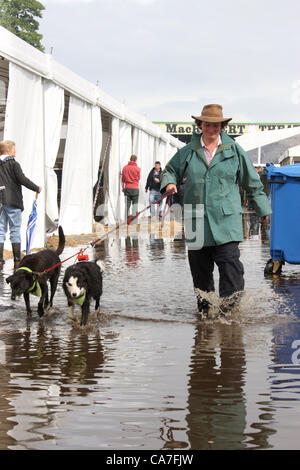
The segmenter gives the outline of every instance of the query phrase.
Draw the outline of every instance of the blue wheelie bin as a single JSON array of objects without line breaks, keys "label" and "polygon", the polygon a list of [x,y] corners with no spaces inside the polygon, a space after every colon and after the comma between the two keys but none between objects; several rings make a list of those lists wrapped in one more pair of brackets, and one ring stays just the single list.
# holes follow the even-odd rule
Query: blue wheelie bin
[{"label": "blue wheelie bin", "polygon": [[267,164],[266,168],[268,181],[271,189],[271,205],[272,211],[270,233],[270,252],[271,258],[264,269],[266,274],[277,274],[281,272],[282,265],[286,262],[293,264],[300,264],[300,164],[277,167],[271,164]]}]

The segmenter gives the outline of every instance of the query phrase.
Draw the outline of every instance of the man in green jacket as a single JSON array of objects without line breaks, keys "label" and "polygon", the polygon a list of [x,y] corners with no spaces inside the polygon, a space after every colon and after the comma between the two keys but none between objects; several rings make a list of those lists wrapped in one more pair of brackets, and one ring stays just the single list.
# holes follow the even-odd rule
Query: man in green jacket
[{"label": "man in green jacket", "polygon": [[[198,291],[210,292],[215,290],[213,277],[214,263],[218,266],[220,276],[219,285],[219,295],[224,299],[222,311],[234,304],[229,301],[238,298],[237,292],[244,291],[244,270],[240,259],[239,242],[243,240],[242,211],[239,186],[245,189],[247,198],[252,203],[257,215],[265,221],[271,212],[271,208],[261,182],[250,159],[242,148],[221,129],[232,119],[223,117],[222,106],[217,104],[210,104],[203,107],[201,116],[192,116],[202,133],[193,135],[191,142],[177,152],[167,164],[161,178],[161,192],[172,189],[176,191],[185,176],[184,209],[184,219],[188,243],[188,256],[194,287]],[[202,295],[197,295],[198,309],[202,317],[207,316],[210,304]]]}]

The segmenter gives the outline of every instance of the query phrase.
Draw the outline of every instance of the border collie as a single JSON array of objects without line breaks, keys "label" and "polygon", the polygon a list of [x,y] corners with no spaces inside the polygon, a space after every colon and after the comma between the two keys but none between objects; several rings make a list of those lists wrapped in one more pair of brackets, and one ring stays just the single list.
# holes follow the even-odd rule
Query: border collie
[{"label": "border collie", "polygon": [[92,298],[96,301],[95,306],[95,310],[100,310],[100,298],[102,294],[102,278],[103,266],[101,262],[84,261],[80,261],[66,269],[63,280],[63,288],[68,301],[68,305],[70,308],[70,317],[74,312],[75,303],[79,304],[81,308],[81,320],[80,325],[83,326],[87,324],[90,308],[90,302]]},{"label": "border collie", "polygon": [[27,316],[31,314],[30,299],[30,294],[36,295],[40,297],[38,305],[38,313],[41,318],[44,314],[44,309],[48,307],[49,303],[47,281],[49,281],[51,286],[50,303],[50,307],[52,306],[54,297],[56,290],[61,267],[60,265],[51,270],[47,273],[41,274],[47,269],[55,265],[60,262],[59,255],[63,252],[65,244],[65,238],[63,230],[59,225],[59,244],[56,251],[49,249],[44,250],[31,254],[25,256],[21,261],[18,268],[13,275],[9,276],[6,280],[10,285],[12,291],[10,299],[14,300],[19,296],[23,294],[27,312]]}]

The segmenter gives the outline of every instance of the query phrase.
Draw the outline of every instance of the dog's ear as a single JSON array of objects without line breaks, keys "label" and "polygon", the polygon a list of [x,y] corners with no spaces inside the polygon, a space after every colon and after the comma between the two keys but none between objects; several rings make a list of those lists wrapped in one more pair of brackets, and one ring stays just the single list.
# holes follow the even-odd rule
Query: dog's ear
[{"label": "dog's ear", "polygon": [[9,276],[6,280],[7,283],[9,284],[12,280],[13,276]]}]

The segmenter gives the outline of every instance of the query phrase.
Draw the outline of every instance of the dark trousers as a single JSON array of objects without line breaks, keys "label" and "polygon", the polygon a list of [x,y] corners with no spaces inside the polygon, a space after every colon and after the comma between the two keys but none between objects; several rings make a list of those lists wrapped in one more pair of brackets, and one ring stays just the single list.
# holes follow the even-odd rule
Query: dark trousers
[{"label": "dark trousers", "polygon": [[220,297],[226,297],[231,295],[235,292],[244,290],[244,270],[243,265],[239,259],[240,253],[238,246],[239,242],[231,242],[223,245],[203,247],[201,250],[188,250],[188,256],[190,268],[193,280],[194,287],[207,292],[211,292],[215,290],[213,277],[214,263],[217,264],[219,271],[219,293]]},{"label": "dark trousers", "polygon": [[126,217],[128,218],[130,214],[130,209],[132,204],[132,215],[135,215],[138,211],[138,203],[139,193],[139,189],[127,188],[125,188],[124,193],[126,200]]}]

